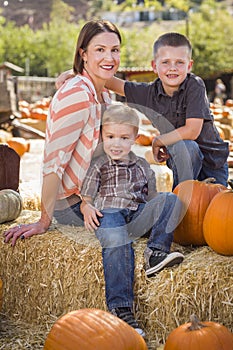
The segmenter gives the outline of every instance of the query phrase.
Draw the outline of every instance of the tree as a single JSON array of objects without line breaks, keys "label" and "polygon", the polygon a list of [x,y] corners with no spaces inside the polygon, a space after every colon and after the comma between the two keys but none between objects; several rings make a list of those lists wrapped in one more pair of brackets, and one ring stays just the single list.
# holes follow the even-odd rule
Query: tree
[{"label": "tree", "polygon": [[[84,22],[82,20],[77,24],[70,22],[70,17],[72,12],[69,7],[64,6],[61,14],[59,4],[61,0],[54,0],[54,5],[51,16],[51,20],[49,24],[44,24],[41,30],[34,31],[27,25],[18,28],[13,22],[6,22],[4,18],[0,16],[0,62],[9,61],[24,68],[28,61],[30,64],[30,75],[34,75],[43,76],[47,75],[52,77],[67,69],[72,68],[75,47],[78,33]],[[189,18],[189,37],[193,46],[193,52],[194,64],[193,71],[204,78],[214,75],[218,75],[223,72],[228,72],[232,71],[233,63],[232,51],[233,43],[233,34],[232,17],[222,5],[212,0],[204,0],[200,7],[199,12],[190,13]],[[169,28],[164,26],[162,22],[148,22],[142,26],[136,23],[128,28],[120,28],[123,40],[121,52],[121,67],[150,67],[150,63],[152,58],[152,47],[155,39],[160,35],[167,31],[176,31],[186,34],[186,28],[183,21],[182,25],[177,26],[176,22],[169,20]],[[176,4],[181,4],[178,0]]]},{"label": "tree", "polygon": [[[193,71],[204,78],[217,75],[224,72],[231,72],[233,65],[232,46],[233,48],[233,34],[232,17],[230,14],[221,4],[217,3],[213,0],[205,0],[200,7],[199,11],[192,14],[190,14],[189,25],[189,38],[193,47],[193,52],[194,64]],[[178,29],[185,34],[186,30],[183,26]]]}]

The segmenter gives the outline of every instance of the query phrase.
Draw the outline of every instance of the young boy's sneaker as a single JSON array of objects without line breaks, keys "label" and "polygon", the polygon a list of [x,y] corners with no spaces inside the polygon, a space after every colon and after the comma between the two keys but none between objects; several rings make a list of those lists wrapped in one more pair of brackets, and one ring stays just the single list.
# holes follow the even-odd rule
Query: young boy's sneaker
[{"label": "young boy's sneaker", "polygon": [[147,248],[146,249],[144,254],[146,263],[145,270],[147,276],[150,277],[156,273],[167,267],[171,267],[182,262],[184,258],[184,255],[178,252],[166,253],[160,250],[159,250]]},{"label": "young boy's sneaker", "polygon": [[116,316],[127,323],[130,326],[134,328],[137,332],[139,334],[143,337],[145,336],[145,335],[144,331],[140,328],[137,322],[134,317],[134,316],[130,307],[118,307],[120,308],[115,308],[110,311],[114,316]]}]

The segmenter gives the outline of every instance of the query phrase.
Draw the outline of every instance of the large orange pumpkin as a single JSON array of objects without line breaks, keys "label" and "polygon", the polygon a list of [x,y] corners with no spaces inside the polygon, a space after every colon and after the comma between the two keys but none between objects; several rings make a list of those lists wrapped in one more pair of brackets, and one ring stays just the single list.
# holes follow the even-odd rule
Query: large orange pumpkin
[{"label": "large orange pumpkin", "polygon": [[[207,210],[204,218],[203,227],[204,236],[207,243],[214,251],[220,254],[227,255],[233,255],[233,234],[232,236],[233,228],[233,190],[227,190],[216,195],[211,202]],[[228,182],[231,184],[233,182]],[[233,344],[232,347],[233,350]]]},{"label": "large orange pumpkin", "polygon": [[206,211],[211,201],[215,195],[221,191],[226,190],[226,187],[222,185],[213,183],[214,179],[213,178],[209,178],[204,181],[192,180],[187,180],[177,185],[173,192],[177,195],[183,204],[183,210],[182,219],[180,223],[177,227],[174,232],[174,241],[182,245],[189,245],[193,244],[198,246],[206,244],[206,242],[203,233],[203,222]]},{"label": "large orange pumpkin", "polygon": [[148,349],[144,340],[133,328],[123,321],[110,313],[97,309],[82,309],[70,312],[59,319],[53,326],[48,335],[44,346],[44,350],[146,350]]},{"label": "large orange pumpkin", "polygon": [[169,335],[165,344],[164,350],[233,350],[233,334],[224,326],[218,323],[209,321],[204,322],[200,323],[195,315],[191,315],[191,322],[182,325],[172,331]]}]

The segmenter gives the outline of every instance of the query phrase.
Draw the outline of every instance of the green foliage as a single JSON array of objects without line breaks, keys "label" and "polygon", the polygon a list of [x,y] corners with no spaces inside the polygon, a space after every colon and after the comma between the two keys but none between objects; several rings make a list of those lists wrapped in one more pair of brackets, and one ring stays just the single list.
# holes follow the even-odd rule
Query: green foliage
[{"label": "green foliage", "polygon": [[[200,7],[200,11],[196,13],[190,14],[189,23],[189,38],[193,47],[193,56],[194,62],[193,71],[204,78],[217,75],[223,72],[228,72],[232,71],[233,63],[232,46],[233,48],[233,35],[232,16],[219,4],[212,0],[205,0]],[[179,30],[185,34],[187,29],[183,27]]]},{"label": "green foliage", "polygon": [[9,61],[23,68],[24,68],[25,64],[26,57],[30,58],[29,59],[35,55],[35,44],[33,40],[33,32],[31,28],[27,25],[23,26],[19,28],[12,22],[7,22],[1,30],[2,34],[1,36],[2,44],[2,48],[1,61]]},{"label": "green foliage", "polygon": [[41,30],[36,33],[38,45],[38,49],[39,47],[41,52],[41,57],[43,57],[44,66],[44,70],[46,70],[48,76],[56,76],[63,71],[72,67],[75,47],[80,26],[75,25],[64,21],[60,21],[52,20],[49,25],[44,25],[42,30]]},{"label": "green foliage", "polygon": [[167,0],[166,2],[166,6],[168,7],[172,7],[186,12],[189,10],[190,6],[190,1],[188,0]]},{"label": "green foliage", "polygon": [[[198,12],[189,13],[188,27],[184,24],[174,27],[176,22],[170,21],[169,28],[164,26],[162,22],[149,22],[142,27],[142,22],[128,28],[120,28],[123,39],[121,54],[121,67],[150,67],[150,63],[152,59],[152,47],[155,39],[166,31],[178,31],[187,35],[187,28],[193,47],[194,66],[193,71],[204,78],[224,72],[232,72],[233,62],[232,50],[233,44],[233,35],[232,16],[218,3],[212,0],[204,0],[201,5]],[[74,52],[79,31],[84,22],[82,20],[77,24],[70,22],[70,17],[72,13],[72,9],[66,5],[63,7],[60,0],[54,0],[53,5],[50,23],[43,26],[40,30],[34,31],[27,25],[18,28],[13,22],[6,22],[4,18],[0,15],[0,62],[9,61],[24,68],[28,61],[30,64],[30,75],[47,76],[56,76],[61,72],[72,67]],[[101,9],[104,2],[106,6],[110,5],[109,0],[105,1],[98,0]],[[189,2],[184,0],[179,0],[176,5],[181,6],[182,2]],[[146,5],[153,3],[158,2],[150,0]],[[131,1],[127,1],[128,6]]]},{"label": "green foliage", "polygon": [[65,3],[61,0],[52,0],[52,8],[51,12],[50,17],[52,21],[60,21],[60,19],[64,20],[68,22],[70,21],[72,13],[74,12],[74,8]]},{"label": "green foliage", "polygon": [[150,67],[151,60],[153,59],[152,50],[153,44],[155,40],[161,33],[161,29],[158,23],[152,23],[151,25],[143,28],[136,28],[132,29],[132,28],[121,30],[122,35],[123,39],[122,41],[121,58],[121,67]]},{"label": "green foliage", "polygon": [[5,56],[4,55],[4,50],[5,52],[4,45],[4,40],[3,38],[4,32],[3,25],[4,27],[6,20],[5,22],[5,18],[1,16],[1,11],[0,14],[0,63],[1,61],[1,57]]}]

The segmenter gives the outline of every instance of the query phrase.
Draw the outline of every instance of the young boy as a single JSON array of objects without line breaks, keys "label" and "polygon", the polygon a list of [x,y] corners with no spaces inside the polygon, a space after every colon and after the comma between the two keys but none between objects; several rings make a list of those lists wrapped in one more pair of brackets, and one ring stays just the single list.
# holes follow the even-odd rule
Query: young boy
[{"label": "young boy", "polygon": [[[193,64],[192,55],[192,48],[188,39],[182,34],[171,32],[160,36],[155,42],[153,48],[154,57],[152,64],[154,72],[159,76],[153,83],[141,83],[125,81],[115,77],[107,81],[107,88],[114,91],[118,94],[126,97],[127,103],[141,111],[161,133],[154,139],[152,147],[155,160],[159,162],[166,161],[168,166],[173,172],[173,188],[180,182],[189,179],[203,180],[208,177],[214,177],[217,183],[227,186],[228,174],[228,167],[227,160],[229,152],[228,143],[223,141],[220,137],[209,109],[209,104],[204,83],[201,78],[190,73]],[[70,74],[64,73],[56,80],[59,86]]]},{"label": "young boy", "polygon": [[119,94],[126,96],[127,103],[143,112],[151,121],[154,127],[158,128],[160,135],[154,139],[152,146],[155,160],[159,162],[167,161],[167,166],[173,170],[173,189],[179,182],[189,179],[195,179],[202,180],[208,177],[214,177],[216,182],[227,186],[228,172],[227,158],[229,153],[228,143],[223,141],[220,137],[209,109],[209,104],[204,83],[201,78],[190,73],[193,63],[191,58],[192,48],[188,39],[181,34],[172,32],[162,35],[155,41],[153,49],[154,57],[152,64],[154,72],[159,76],[153,83],[136,83],[114,78],[107,83],[107,87]]},{"label": "young boy", "polygon": [[133,290],[134,276],[134,251],[132,245],[133,241],[149,232],[149,237],[144,255],[146,275],[151,276],[165,267],[170,267],[183,261],[184,256],[178,252],[169,253],[173,237],[173,232],[179,221],[181,210],[181,203],[173,193],[156,193],[155,174],[145,159],[137,156],[130,150],[137,136],[139,121],[137,111],[125,105],[117,104],[111,106],[103,113],[102,128],[103,154],[93,160],[84,180],[81,192],[82,198],[81,210],[83,214],[85,227],[89,230],[94,230],[101,244],[105,281],[106,302],[109,311],[122,319],[137,330],[140,335],[145,334],[139,327],[132,312],[134,296]]}]

